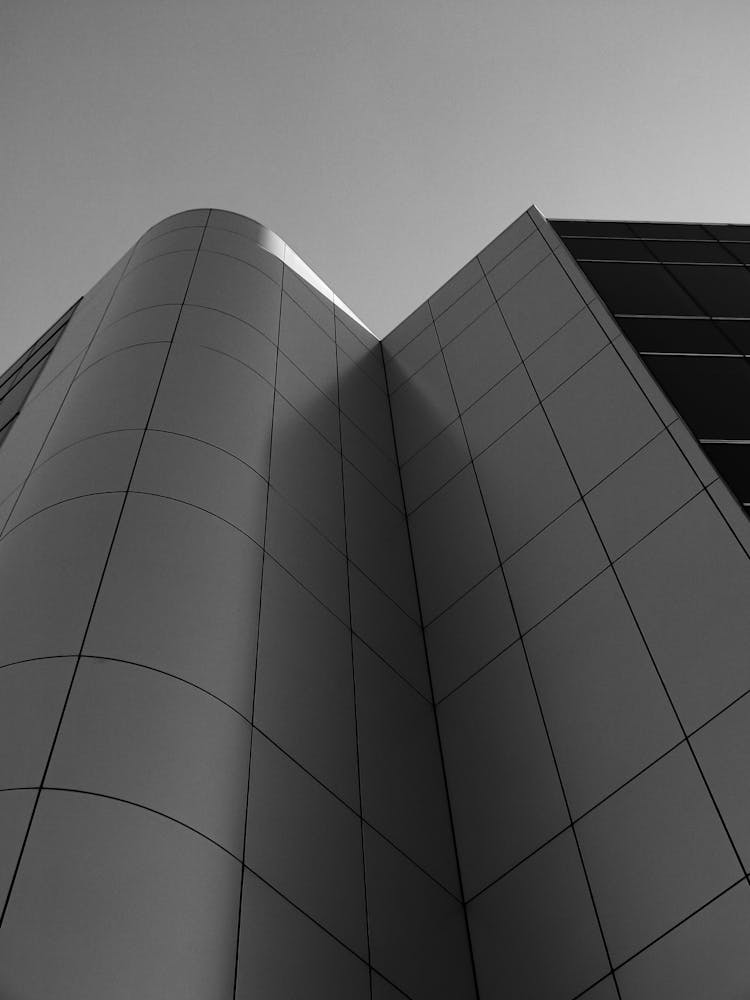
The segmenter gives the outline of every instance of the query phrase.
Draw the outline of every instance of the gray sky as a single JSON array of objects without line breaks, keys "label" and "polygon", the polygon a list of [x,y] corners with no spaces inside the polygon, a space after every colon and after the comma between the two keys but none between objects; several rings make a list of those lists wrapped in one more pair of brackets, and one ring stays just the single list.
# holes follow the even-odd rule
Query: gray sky
[{"label": "gray sky", "polygon": [[289,242],[380,337],[533,201],[549,216],[750,221],[750,59],[750,3],[740,0],[342,0],[0,0],[0,371],[91,285],[148,226],[171,212],[199,205],[230,208],[262,221]]}]

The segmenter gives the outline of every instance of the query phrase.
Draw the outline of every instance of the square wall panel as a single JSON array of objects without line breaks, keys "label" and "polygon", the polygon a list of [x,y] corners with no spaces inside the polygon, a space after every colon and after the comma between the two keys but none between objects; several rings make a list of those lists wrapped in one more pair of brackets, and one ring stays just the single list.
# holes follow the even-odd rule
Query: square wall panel
[{"label": "square wall panel", "polygon": [[538,404],[538,398],[524,366],[520,364],[461,415],[470,450],[473,456],[477,456]]},{"label": "square wall panel", "polygon": [[420,306],[389,333],[382,340],[384,355],[386,359],[392,358],[409,343],[431,322],[432,318],[428,303],[424,302]]},{"label": "square wall panel", "polygon": [[509,559],[505,565],[506,579],[522,633],[530,628],[604,569],[608,561],[584,504],[580,502],[569,509]]},{"label": "square wall panel", "polygon": [[740,878],[743,873],[688,747],[684,743],[577,822],[577,832],[598,912],[613,964],[619,965]]},{"label": "square wall panel", "polygon": [[253,735],[247,822],[245,864],[362,957],[367,958],[367,948],[363,863],[360,818],[257,731]]},{"label": "square wall panel", "polygon": [[349,571],[351,598],[352,630],[356,634],[409,683],[428,699],[431,695],[422,628],[355,567],[350,562]]},{"label": "square wall panel", "polygon": [[519,363],[520,359],[501,314],[496,305],[492,305],[445,348],[445,360],[460,412],[462,412],[505,376]]},{"label": "square wall panel", "polygon": [[353,808],[358,806],[353,677],[350,636],[346,627],[273,561],[265,560],[255,705],[253,720],[257,727]]},{"label": "square wall panel", "polygon": [[45,781],[46,785],[111,796],[156,810],[204,834],[238,857],[242,856],[245,793],[250,749],[250,725],[215,698],[170,676],[130,664],[84,657],[80,662]]},{"label": "square wall panel", "polygon": [[476,459],[477,475],[501,557],[507,558],[577,500],[579,494],[544,412],[537,406]]},{"label": "square wall panel", "polygon": [[16,863],[21,852],[37,793],[35,789],[12,789],[0,792],[0,904],[5,905],[8,890],[15,871]]},{"label": "square wall panel", "polygon": [[365,861],[372,964],[413,1000],[431,1000],[443,996],[456,1000],[473,1000],[476,996],[462,904],[421,871],[369,827],[365,827]]},{"label": "square wall panel", "polygon": [[52,658],[28,661],[0,668],[0,788],[38,786],[41,782],[62,712],[76,661],[75,657]]},{"label": "square wall panel", "polygon": [[137,267],[121,279],[104,316],[104,323],[107,324],[137,310],[157,305],[174,304],[181,304],[185,297],[196,260],[196,253],[192,251],[182,251],[168,254],[148,261]]},{"label": "square wall panel", "polygon": [[708,997],[730,1000],[743,997],[750,979],[750,954],[746,945],[750,934],[750,888],[744,880],[669,933],[616,972],[622,1000],[662,1000],[669,995],[683,1000],[704,1000]]},{"label": "square wall panel", "polygon": [[341,413],[341,432],[343,455],[395,506],[403,511],[402,487],[395,459],[395,451],[392,445],[387,455],[351,421],[345,414]]},{"label": "square wall panel", "polygon": [[473,467],[467,467],[427,501],[410,516],[410,525],[422,610],[425,623],[430,622],[499,564]]},{"label": "square wall panel", "polygon": [[472,258],[468,263],[458,270],[452,278],[438,289],[429,299],[429,305],[434,316],[440,315],[462,295],[483,277],[483,271],[478,259]]},{"label": "square wall panel", "polygon": [[359,641],[355,641],[356,694],[363,818],[450,891],[458,896],[458,879],[447,797],[433,706],[402,681],[392,670]]},{"label": "square wall panel", "polygon": [[742,859],[745,870],[750,870],[750,805],[747,794],[747,775],[750,762],[750,699],[745,695],[691,737],[691,742],[699,763],[734,843]]},{"label": "square wall panel", "polygon": [[577,817],[680,741],[683,734],[612,570],[606,570],[527,634],[525,643],[546,722],[572,814]]},{"label": "square wall panel", "polygon": [[217,309],[245,322],[273,341],[277,343],[281,292],[276,282],[255,268],[225,255],[204,250],[199,254],[186,299],[186,303]]},{"label": "square wall panel", "polygon": [[269,502],[265,544],[267,553],[280,563],[285,569],[343,622],[348,622],[349,615],[346,559],[312,524],[284,500],[274,489],[269,492]]},{"label": "square wall panel", "polygon": [[184,306],[181,311],[179,324],[175,336],[175,345],[182,347],[200,347],[228,356],[245,365],[273,384],[276,366],[277,347],[272,341],[252,327],[231,316],[213,309],[196,306]]},{"label": "square wall panel", "polygon": [[526,357],[563,326],[584,306],[579,293],[555,257],[549,256],[510,289],[501,299],[500,306],[511,333],[522,357]]},{"label": "square wall panel", "polygon": [[496,298],[499,299],[546,257],[550,254],[550,248],[539,232],[532,234],[510,253],[487,274],[487,279]]},{"label": "square wall panel", "polygon": [[344,550],[344,519],[340,453],[336,450],[282,398],[277,396],[274,412],[274,426],[270,478],[272,486],[277,490],[340,550]]},{"label": "square wall panel", "polygon": [[151,430],[145,434],[131,486],[134,492],[151,493],[179,500],[203,509],[232,524],[248,535],[259,544],[263,545],[267,487],[267,481],[250,467],[219,448],[180,434]]},{"label": "square wall panel", "polygon": [[484,270],[489,271],[528,237],[537,231],[536,227],[529,214],[525,212],[493,240],[478,256]]},{"label": "square wall panel", "polygon": [[611,558],[615,559],[675,511],[681,505],[701,490],[701,483],[667,431],[664,430],[600,483],[586,497],[587,504]]},{"label": "square wall panel", "polygon": [[616,468],[662,429],[663,425],[612,347],[607,347],[546,399],[544,407],[582,492],[586,492]]},{"label": "square wall panel", "polygon": [[0,989],[6,997],[54,997],[69,1000],[159,1000],[177,996],[186,1000],[232,999],[240,883],[240,863],[215,845],[177,823],[139,807],[101,797],[66,791],[44,790],[41,795],[0,937]]},{"label": "square wall panel", "polygon": [[337,388],[336,347],[333,341],[296,303],[292,298],[285,294],[282,298],[279,348],[322,392],[335,402],[337,401]]},{"label": "square wall panel", "polygon": [[453,423],[414,456],[402,469],[402,476],[408,511],[412,511],[434,493],[458,472],[468,464],[470,457],[462,423],[458,420]]},{"label": "square wall panel", "polygon": [[518,642],[442,702],[437,711],[465,895],[470,898],[562,830],[570,822],[522,646]]},{"label": "square wall panel", "polygon": [[383,454],[395,462],[396,458],[390,409],[387,396],[358,365],[338,349],[339,408]]},{"label": "square wall panel", "polygon": [[447,309],[435,318],[435,325],[440,343],[444,347],[472,323],[485,311],[494,304],[494,297],[486,280],[482,279],[461,296]]},{"label": "square wall panel", "polygon": [[39,456],[40,460],[44,460],[63,448],[86,437],[110,431],[140,429],[146,426],[162,372],[168,346],[158,343],[140,345],[110,356],[90,367],[74,381]]},{"label": "square wall panel", "polygon": [[280,350],[276,375],[276,389],[294,409],[295,409],[336,448],[340,449],[339,411],[336,404],[326,395],[294,364]]},{"label": "square wall panel", "polygon": [[297,304],[330,338],[334,340],[334,313],[332,300],[324,297],[316,291],[292,269],[287,267],[284,274],[284,292],[294,299]]},{"label": "square wall panel", "polygon": [[425,633],[435,698],[438,702],[518,638],[518,632],[502,570],[498,568],[489,574],[428,626]]},{"label": "square wall panel", "polygon": [[333,936],[249,871],[245,869],[239,942],[236,997],[267,1000],[287,1000],[292,997],[324,997],[328,1000],[369,1000],[369,979],[367,966]]},{"label": "square wall panel", "polygon": [[82,369],[116,351],[139,344],[150,342],[169,342],[175,330],[180,310],[180,305],[161,305],[138,311],[99,329],[85,355],[82,365]]},{"label": "square wall panel", "polygon": [[440,353],[430,361],[392,395],[391,402],[394,428],[400,463],[403,464],[439,433],[459,415],[443,357]]},{"label": "square wall panel", "polygon": [[204,512],[171,500],[131,493],[126,502],[86,640],[84,653],[97,657],[128,660],[172,673],[213,693],[247,716],[252,696],[261,560],[259,546],[229,525]]},{"label": "square wall panel", "polygon": [[209,227],[205,232],[201,246],[203,250],[226,254],[239,259],[261,271],[280,285],[282,280],[283,263],[273,254],[242,234],[225,229]]},{"label": "square wall panel", "polygon": [[566,831],[467,905],[481,996],[490,997],[512,996],[516,1000],[569,1000],[609,971],[609,964],[573,835]]},{"label": "square wall panel", "polygon": [[708,497],[700,493],[616,562],[616,569],[643,634],[686,730],[691,731],[750,688],[750,669],[747,652],[750,642],[750,621],[747,610],[750,587],[750,560]]},{"label": "square wall panel", "polygon": [[344,470],[348,556],[357,566],[408,614],[416,621],[419,617],[419,613],[408,531],[404,515],[387,500],[350,464],[346,462]]},{"label": "square wall panel", "polygon": [[544,398],[580,368],[610,342],[589,310],[582,310],[546,342],[529,355],[526,360],[526,366],[540,397]]},{"label": "square wall panel", "polygon": [[441,350],[438,338],[432,323],[399,352],[397,356],[389,361],[386,367],[389,391],[393,392],[419,370],[425,364]]},{"label": "square wall panel", "polygon": [[150,428],[187,435],[226,451],[266,477],[268,471],[273,390],[267,381],[250,368],[231,357],[200,347],[179,346],[171,351],[150,422]]},{"label": "square wall panel", "polygon": [[123,491],[127,489],[142,436],[142,431],[116,431],[87,438],[64,448],[39,464],[26,482],[8,523],[9,529],[43,509],[64,501],[91,494]]},{"label": "square wall panel", "polygon": [[122,493],[82,498],[58,505],[36,515],[6,534],[0,543],[0,587],[5,594],[14,594],[13,602],[0,605],[0,664],[41,657],[79,654],[123,500]]}]

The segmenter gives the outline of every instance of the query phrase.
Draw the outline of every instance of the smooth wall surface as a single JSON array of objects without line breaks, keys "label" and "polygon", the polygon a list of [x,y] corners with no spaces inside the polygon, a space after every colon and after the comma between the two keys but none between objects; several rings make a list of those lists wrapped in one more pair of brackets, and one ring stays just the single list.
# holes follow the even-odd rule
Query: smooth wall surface
[{"label": "smooth wall surface", "polygon": [[172,217],[152,228],[82,301],[46,365],[0,452],[2,621],[0,629],[0,896],[0,994],[14,998],[337,997],[475,995],[466,930],[380,347],[349,313],[305,280],[279,240],[248,219],[222,212],[195,211]]},{"label": "smooth wall surface", "polygon": [[736,997],[750,984],[746,785],[749,746],[740,720],[747,708],[750,580],[748,521],[546,221],[531,208],[383,341],[396,435],[480,995],[553,998]]},{"label": "smooth wall surface", "polygon": [[197,210],[161,221],[82,299],[43,365],[0,449],[0,993],[19,1000],[152,997],[383,1000],[530,998],[737,998],[748,985],[750,814],[746,807],[750,545],[747,519],[551,228],[531,208],[379,344],[274,233],[233,213]]}]

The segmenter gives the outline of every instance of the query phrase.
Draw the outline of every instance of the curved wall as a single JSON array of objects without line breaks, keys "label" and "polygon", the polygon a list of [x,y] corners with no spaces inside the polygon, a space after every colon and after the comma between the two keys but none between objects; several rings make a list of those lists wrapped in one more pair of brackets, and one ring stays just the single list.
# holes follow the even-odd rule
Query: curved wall
[{"label": "curved wall", "polygon": [[278,238],[244,217],[201,209],[175,216],[152,228],[79,304],[0,451],[0,591],[0,899],[0,993],[20,998],[200,998],[320,996],[339,998],[474,996],[463,907],[379,343]]}]

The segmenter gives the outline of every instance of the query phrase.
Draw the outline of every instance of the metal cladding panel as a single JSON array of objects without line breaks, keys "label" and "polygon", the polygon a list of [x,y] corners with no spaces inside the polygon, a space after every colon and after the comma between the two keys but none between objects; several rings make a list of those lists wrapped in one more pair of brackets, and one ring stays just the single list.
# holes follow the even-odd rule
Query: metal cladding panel
[{"label": "metal cladding panel", "polygon": [[[0,451],[3,526],[0,536],[0,770],[0,909],[0,995],[42,997],[289,997],[370,997],[371,962],[382,984],[428,997],[413,961],[443,963],[446,946],[459,961],[451,974],[455,997],[474,995],[463,912],[380,345],[354,315],[283,241],[258,224],[231,213],[199,211],[174,216],[155,226],[79,304]],[[451,926],[407,924],[393,937],[392,871],[400,871],[415,914],[442,908]],[[381,838],[384,847],[366,864],[367,838]],[[407,642],[389,633],[396,622]]]}]

